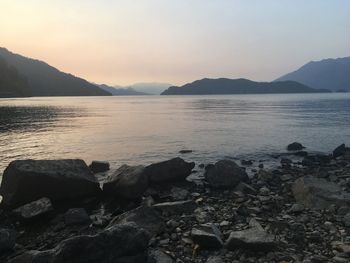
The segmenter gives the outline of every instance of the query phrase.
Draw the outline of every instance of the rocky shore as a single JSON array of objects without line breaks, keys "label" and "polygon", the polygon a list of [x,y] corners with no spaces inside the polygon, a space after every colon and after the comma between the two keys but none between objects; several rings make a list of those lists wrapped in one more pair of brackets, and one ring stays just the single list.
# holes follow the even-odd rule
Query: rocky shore
[{"label": "rocky shore", "polygon": [[[280,263],[303,262],[350,262],[350,149],[343,144],[328,154],[309,154],[299,142],[286,146],[290,154],[278,157],[278,167],[266,170],[261,162],[258,169],[253,168],[255,161],[242,159],[240,163],[229,160],[221,160],[211,164],[195,164],[176,158],[147,166],[123,166],[111,171],[108,163],[95,161],[89,167],[83,160],[20,160],[11,162],[4,172],[0,189],[2,197],[0,212],[0,262],[24,263],[103,262],[136,263],[206,262],[210,263],[233,262],[276,262]],[[193,183],[187,179],[192,173],[202,174],[204,178]]]}]

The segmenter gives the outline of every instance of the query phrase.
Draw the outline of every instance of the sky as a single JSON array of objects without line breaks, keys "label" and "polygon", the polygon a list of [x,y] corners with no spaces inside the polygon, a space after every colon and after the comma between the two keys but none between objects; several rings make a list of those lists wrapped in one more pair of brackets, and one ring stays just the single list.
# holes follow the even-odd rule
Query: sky
[{"label": "sky", "polygon": [[138,82],[161,82],[179,85],[206,77],[215,78],[221,77],[236,78],[242,77],[260,81],[270,81],[303,65],[312,60],[350,56],[350,1],[344,0],[124,0],[0,0],[0,45],[16,53],[42,60],[63,71],[71,73],[93,82],[114,85],[126,85]]}]

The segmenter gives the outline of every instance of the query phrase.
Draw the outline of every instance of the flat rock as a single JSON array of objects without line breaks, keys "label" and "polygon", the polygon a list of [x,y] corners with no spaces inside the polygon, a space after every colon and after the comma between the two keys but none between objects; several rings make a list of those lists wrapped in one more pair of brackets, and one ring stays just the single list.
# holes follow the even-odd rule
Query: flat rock
[{"label": "flat rock", "polygon": [[186,177],[190,175],[192,170],[196,164],[192,162],[189,163],[178,157],[170,160],[157,163],[149,165],[145,168],[145,172],[148,178],[150,183],[157,184],[165,183],[169,182],[182,181],[186,179]]},{"label": "flat rock", "polygon": [[64,160],[19,160],[11,162],[4,172],[0,189],[0,193],[3,197],[2,204],[9,207],[17,207],[39,199],[43,197],[48,197],[51,201],[73,199],[77,199],[88,196],[94,196],[100,192],[99,183],[83,160],[75,159],[66,159]]},{"label": "flat rock", "polygon": [[190,200],[185,200],[187,201],[182,201],[168,202],[160,203],[153,205],[154,208],[168,214],[186,214],[193,213],[196,208],[197,208],[197,204],[194,201]]},{"label": "flat rock", "polygon": [[92,161],[92,162],[89,166],[89,167],[93,173],[97,173],[104,172],[108,171],[110,169],[110,165],[109,162],[101,161]]},{"label": "flat rock", "polygon": [[44,251],[31,251],[17,257],[9,262],[16,263],[44,262],[47,263],[52,262],[57,263],[74,262],[78,263],[95,262],[107,263],[112,262],[142,263],[147,261],[147,251],[149,239],[148,233],[144,230],[139,228],[134,224],[122,224],[113,226],[96,235],[83,235],[77,236],[64,240],[53,249]]},{"label": "flat rock", "polygon": [[207,165],[205,173],[205,178],[209,185],[214,188],[233,188],[243,181],[248,181],[249,179],[245,171],[234,162],[230,160],[222,160],[212,165]]},{"label": "flat rock", "polygon": [[53,210],[53,208],[50,199],[46,198],[42,198],[40,199],[32,202],[22,206],[12,211],[14,212],[14,213],[19,215],[22,219],[33,219],[44,215],[47,214]]},{"label": "flat rock", "polygon": [[16,234],[14,230],[12,230],[0,228],[0,254],[5,251],[11,250],[14,248],[16,239]]},{"label": "flat rock", "polygon": [[145,206],[141,206],[137,208],[124,213],[114,218],[109,225],[121,224],[130,223],[134,223],[140,227],[146,230],[153,236],[157,235],[163,232],[166,226],[164,220],[160,215],[154,208]]},{"label": "flat rock", "polygon": [[335,183],[330,182],[324,179],[308,176],[297,179],[293,184],[292,189],[295,198],[298,203],[303,205],[308,208],[319,209],[325,209],[332,205],[337,205],[338,207],[350,205],[350,194],[346,192],[342,191],[341,187]]},{"label": "flat rock", "polygon": [[89,216],[84,208],[71,208],[73,209],[69,209],[64,215],[65,224],[68,225],[73,225],[86,224],[91,223],[91,220]]},{"label": "flat rock", "polygon": [[225,245],[227,249],[232,250],[236,250],[237,248],[241,248],[253,250],[257,250],[266,251],[273,250],[277,245],[273,235],[269,234],[265,231],[258,228],[250,228],[250,229],[239,231],[235,231],[231,232],[229,237]]},{"label": "flat rock", "polygon": [[143,166],[133,166],[123,165],[113,173],[109,175],[106,181],[103,185],[103,192],[108,195],[112,195],[117,196],[128,199],[136,199],[141,197],[146,190],[148,186],[148,179],[144,171],[145,170]]},{"label": "flat rock", "polygon": [[213,224],[206,224],[204,225],[200,225],[193,228],[191,232],[191,236],[194,243],[199,245],[201,249],[217,249],[222,247],[223,246],[223,242],[221,238],[221,233],[219,229]]}]

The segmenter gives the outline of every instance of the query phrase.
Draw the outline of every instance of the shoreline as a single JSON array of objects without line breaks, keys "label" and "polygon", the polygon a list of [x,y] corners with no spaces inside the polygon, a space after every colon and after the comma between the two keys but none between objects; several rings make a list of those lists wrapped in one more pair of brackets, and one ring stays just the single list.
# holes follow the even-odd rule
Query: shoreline
[{"label": "shoreline", "polygon": [[[62,258],[71,258],[78,262],[86,262],[92,259],[106,263],[111,256],[132,262],[323,262],[348,262],[350,258],[350,150],[344,146],[337,147],[330,155],[311,154],[294,144],[299,148],[287,156],[279,156],[279,165],[273,168],[258,164],[257,169],[253,168],[249,160],[234,161],[225,159],[209,165],[189,163],[178,158],[145,166],[123,166],[104,175],[110,164],[103,162],[92,163],[89,170],[84,162],[79,160],[53,161],[11,163],[5,173],[1,190],[7,205],[0,208],[0,235],[9,237],[0,243],[0,260],[12,262],[34,262],[40,258],[47,262],[63,262]],[[51,172],[54,179],[57,174],[72,173],[67,182],[74,183],[74,172],[81,179],[82,175],[86,176],[77,186],[79,191],[62,191],[53,193],[60,185],[55,181],[57,186],[46,197],[25,207],[31,193],[14,193],[12,186],[24,178],[10,182],[10,175],[29,173],[34,179],[42,178],[42,169]],[[121,233],[125,242],[131,249],[122,246],[118,248],[107,240],[119,241]],[[106,178],[102,189],[96,189],[96,176]],[[198,174],[199,184],[185,180],[190,175]],[[86,247],[76,247],[85,240],[89,240]],[[242,166],[252,170],[248,177]],[[49,190],[51,182],[47,181],[43,183]],[[141,244],[134,243],[136,235]],[[103,173],[93,175],[90,170]],[[100,246],[101,239],[105,240],[104,246]],[[72,196],[81,190],[82,195]],[[40,192],[44,189],[34,189]]]}]

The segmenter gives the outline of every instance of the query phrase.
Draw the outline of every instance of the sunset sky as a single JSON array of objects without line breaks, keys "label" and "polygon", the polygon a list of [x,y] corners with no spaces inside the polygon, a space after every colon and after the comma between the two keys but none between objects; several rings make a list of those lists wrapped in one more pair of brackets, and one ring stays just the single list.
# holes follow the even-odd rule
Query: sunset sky
[{"label": "sunset sky", "polygon": [[256,80],[271,80],[298,67],[311,60],[319,60],[325,58],[350,56],[350,0],[231,0],[93,0],[0,0],[0,46],[5,47],[13,52],[45,61],[63,71],[72,73],[93,82],[124,85],[139,82],[161,82],[180,84],[204,77],[227,77],[231,78],[244,77]]}]

